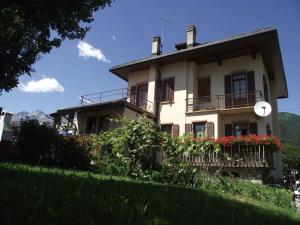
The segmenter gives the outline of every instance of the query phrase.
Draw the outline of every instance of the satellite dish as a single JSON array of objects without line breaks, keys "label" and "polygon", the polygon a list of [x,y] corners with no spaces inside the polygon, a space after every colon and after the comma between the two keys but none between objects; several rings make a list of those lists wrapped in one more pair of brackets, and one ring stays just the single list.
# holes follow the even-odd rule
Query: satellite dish
[{"label": "satellite dish", "polygon": [[258,102],[257,102],[254,107],[254,111],[258,116],[265,117],[269,115],[270,115],[270,114],[272,110],[271,106],[268,102],[262,101]]}]

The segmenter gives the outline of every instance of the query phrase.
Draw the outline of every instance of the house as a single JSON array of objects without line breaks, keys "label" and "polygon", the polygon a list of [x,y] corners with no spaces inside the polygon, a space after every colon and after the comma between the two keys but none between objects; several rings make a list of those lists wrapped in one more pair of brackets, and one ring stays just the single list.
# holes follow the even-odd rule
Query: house
[{"label": "house", "polygon": [[[160,124],[161,129],[174,136],[190,132],[196,137],[211,137],[236,136],[252,134],[265,134],[279,136],[277,99],[288,98],[287,86],[280,49],[277,30],[273,28],[264,29],[231,37],[223,40],[201,43],[196,42],[196,26],[187,26],[186,41],[175,45],[175,51],[168,53],[161,52],[161,40],[159,36],[154,37],[152,41],[152,54],[147,58],[115,66],[110,69],[113,74],[128,82],[128,88],[82,96],[81,106],[57,110],[53,115],[58,123],[62,115],[67,120],[69,125],[73,126],[78,134],[92,133],[110,129],[116,126],[107,119],[119,115],[134,118],[143,113],[147,113],[148,117]],[[272,113],[266,117],[258,117],[253,110],[255,103],[260,101],[268,101],[272,107]],[[281,152],[275,152],[272,166],[275,170],[278,177],[282,177]],[[119,100],[111,100],[113,96],[120,96]]]},{"label": "house", "polygon": [[0,110],[0,142],[9,141],[11,141],[13,137],[13,129],[11,125],[10,126],[11,119],[13,114],[9,112],[4,110]]}]

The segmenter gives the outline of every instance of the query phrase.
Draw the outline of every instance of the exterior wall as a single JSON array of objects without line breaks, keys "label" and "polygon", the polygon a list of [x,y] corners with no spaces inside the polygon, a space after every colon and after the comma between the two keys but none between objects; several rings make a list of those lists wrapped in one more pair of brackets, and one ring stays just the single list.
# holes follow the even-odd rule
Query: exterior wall
[{"label": "exterior wall", "polygon": [[135,119],[133,120],[137,119],[140,114],[135,111],[131,109],[126,107],[123,113],[123,116],[128,117],[126,118]]},{"label": "exterior wall", "polygon": [[[277,109],[276,86],[275,81],[269,81],[262,59],[261,54],[256,54],[256,59],[249,55],[243,56],[222,61],[221,65],[215,62],[197,66],[194,62],[184,61],[163,66],[159,68],[152,66],[147,70],[130,73],[128,81],[128,88],[130,89],[132,85],[136,85],[140,83],[148,82],[148,100],[152,102],[156,99],[157,81],[159,77],[162,80],[173,77],[175,78],[174,95],[174,102],[164,102],[160,103],[159,116],[159,124],[179,124],[180,134],[185,133],[185,124],[202,121],[214,122],[214,133],[215,137],[224,136],[224,128],[225,124],[234,121],[242,120],[252,122],[257,122],[258,128],[258,134],[266,134],[266,126],[268,123],[273,134],[278,135]],[[241,70],[254,71],[255,77],[255,89],[261,91],[262,95],[264,94],[263,75],[267,78],[268,89],[270,101],[273,109],[271,115],[265,118],[260,118],[255,115],[253,109],[249,109],[248,113],[236,112],[224,115],[218,111],[210,112],[202,112],[186,113],[186,98],[190,98],[197,97],[198,93],[198,78],[211,76],[211,95],[224,95],[225,91],[224,76]]]},{"label": "exterior wall", "polygon": [[139,71],[131,73],[128,78],[128,89],[131,90],[131,86],[137,85],[143,83],[148,82],[149,80],[149,70],[142,70],[144,71]]},{"label": "exterior wall", "polygon": [[160,112],[160,124],[169,124],[171,123],[180,125],[179,126],[180,135],[185,132],[185,125],[186,121],[185,120],[186,117],[185,112],[186,108],[187,86],[187,81],[188,77],[187,75],[188,62],[180,62],[178,63],[170,64],[160,68],[161,80],[173,77],[175,78],[174,85],[174,101],[170,103],[171,102],[165,102],[161,103]]},{"label": "exterior wall", "polygon": [[220,125],[219,130],[220,136],[225,136],[225,124],[228,124],[241,121],[250,122],[256,122],[257,124],[257,130],[258,134],[266,134],[266,130],[265,119],[257,116],[252,112],[250,113],[244,113],[221,115],[220,118]]},{"label": "exterior wall", "polygon": [[[263,74],[266,74],[262,59],[259,53],[254,60],[251,55],[241,56],[243,57],[234,58],[222,61],[222,65],[220,65],[216,62],[206,64],[198,66],[197,77],[206,77],[211,76],[211,95],[224,95],[225,91],[224,82],[224,76],[233,72],[245,70],[249,71],[253,70],[255,74],[255,86],[256,90],[261,90],[263,93]],[[197,95],[197,83],[194,90],[194,95]]]}]

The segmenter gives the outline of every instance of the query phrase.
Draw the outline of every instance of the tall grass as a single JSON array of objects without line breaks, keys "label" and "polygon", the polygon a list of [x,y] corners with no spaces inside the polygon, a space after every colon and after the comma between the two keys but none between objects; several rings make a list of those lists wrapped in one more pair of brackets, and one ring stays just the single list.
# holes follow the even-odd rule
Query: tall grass
[{"label": "tall grass", "polygon": [[267,202],[259,204],[259,202],[241,199],[236,200],[229,196],[221,193],[146,182],[133,181],[127,178],[102,176],[85,172],[75,172],[57,169],[50,169],[16,164],[0,163],[0,224],[39,224],[43,225],[52,224],[82,224],[86,225],[103,224],[173,224],[252,224],[299,224],[300,220],[292,210],[281,208]]}]

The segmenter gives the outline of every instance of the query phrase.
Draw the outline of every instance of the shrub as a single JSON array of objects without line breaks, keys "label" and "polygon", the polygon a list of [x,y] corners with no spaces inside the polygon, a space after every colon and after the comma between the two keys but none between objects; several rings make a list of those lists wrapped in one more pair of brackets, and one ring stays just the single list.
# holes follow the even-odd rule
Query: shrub
[{"label": "shrub", "polygon": [[89,169],[90,160],[91,160],[88,147],[79,144],[75,139],[61,136],[58,133],[56,129],[46,124],[40,125],[38,121],[29,119],[29,120],[22,120],[19,129],[16,136],[16,146],[19,153],[19,161],[35,164],[39,164],[49,166],[59,166],[64,168],[77,169]]},{"label": "shrub", "polygon": [[106,132],[102,132],[98,135],[93,135],[91,139],[94,145],[101,145],[101,151],[96,158],[95,162],[95,166],[97,170],[106,174],[110,173],[113,175],[125,175],[138,177],[143,175],[143,171],[152,170],[154,165],[154,160],[155,152],[159,151],[161,147],[160,145],[162,137],[158,126],[144,115],[135,120],[131,120],[124,118],[118,118],[114,120],[114,122],[123,124],[118,128]]},{"label": "shrub", "polygon": [[54,148],[58,135],[55,128],[53,128],[45,124],[40,125],[37,120],[27,119],[29,120],[22,120],[18,131],[16,137],[16,146],[18,150],[21,161],[27,162],[35,164],[41,163],[42,164],[49,164],[53,163],[54,159]]}]

